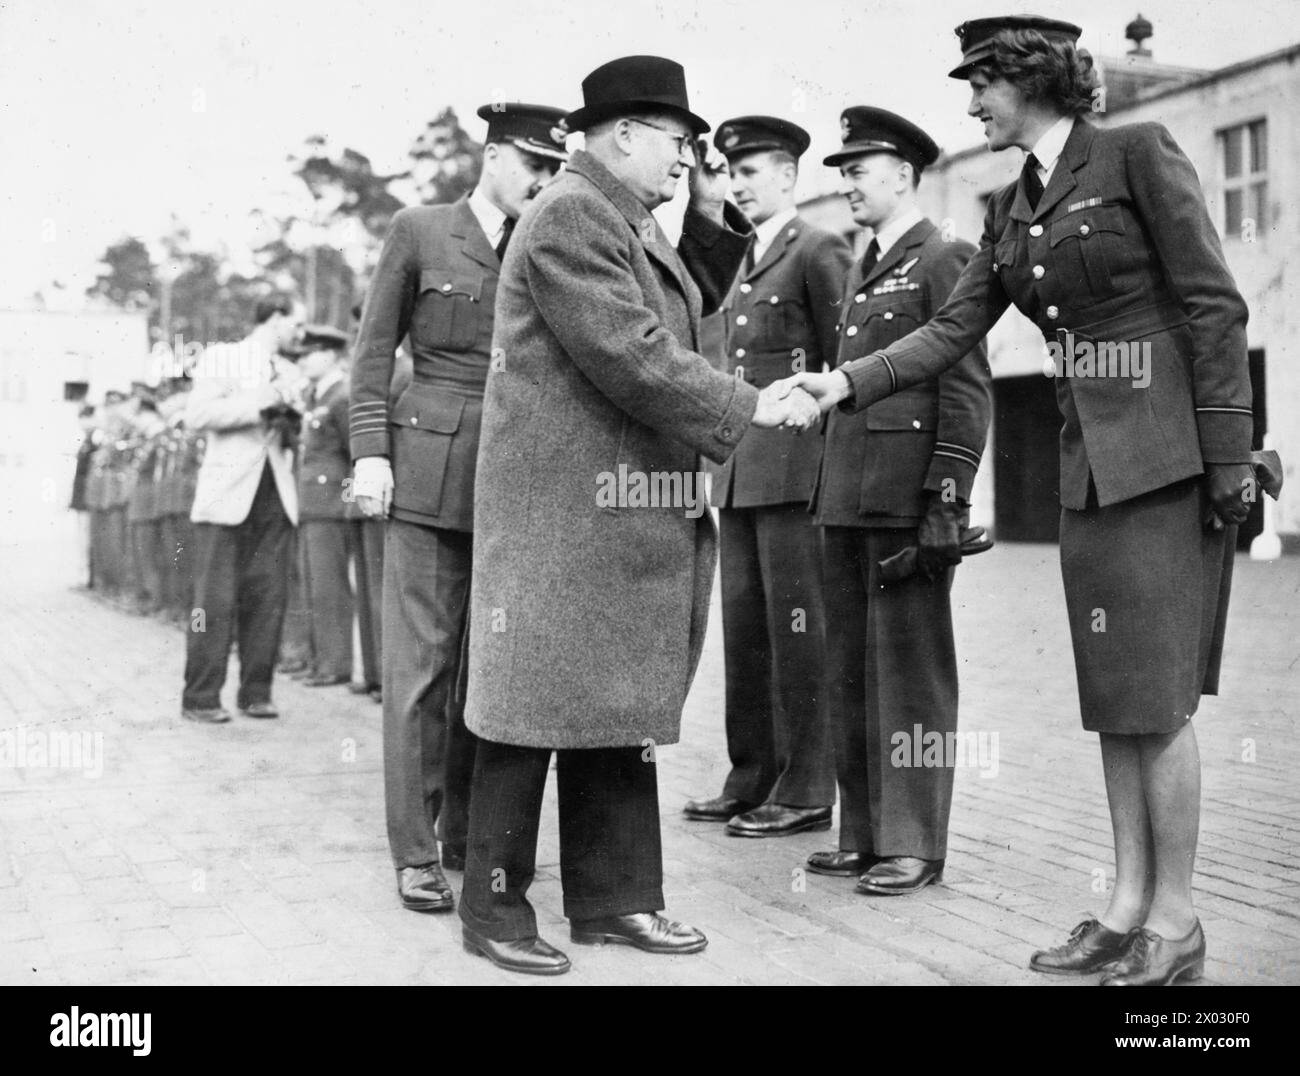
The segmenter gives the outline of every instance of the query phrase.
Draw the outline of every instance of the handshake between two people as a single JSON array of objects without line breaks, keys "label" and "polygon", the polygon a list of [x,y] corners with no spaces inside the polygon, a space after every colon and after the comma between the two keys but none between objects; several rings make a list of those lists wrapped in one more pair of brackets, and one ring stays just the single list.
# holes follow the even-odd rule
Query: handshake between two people
[{"label": "handshake between two people", "polygon": [[760,391],[758,405],[751,421],[753,425],[764,428],[779,428],[801,433],[817,424],[823,414],[849,394],[848,380],[844,374],[837,372],[802,372],[775,382]]}]

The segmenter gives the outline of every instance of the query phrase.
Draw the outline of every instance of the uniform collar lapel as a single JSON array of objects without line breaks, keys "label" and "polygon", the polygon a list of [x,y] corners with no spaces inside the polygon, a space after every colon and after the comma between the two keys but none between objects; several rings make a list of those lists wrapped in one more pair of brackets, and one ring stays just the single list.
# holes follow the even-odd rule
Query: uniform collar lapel
[{"label": "uniform collar lapel", "polygon": [[863,285],[869,285],[900,264],[908,257],[910,250],[924,241],[934,229],[934,224],[923,218],[906,231],[886,252],[863,281]]},{"label": "uniform collar lapel", "polygon": [[499,272],[500,263],[495,251],[490,245],[469,204],[468,195],[458,199],[453,208],[451,234],[462,241],[462,250],[467,256],[488,268]]},{"label": "uniform collar lapel", "polygon": [[[1048,213],[1078,185],[1073,173],[1086,163],[1094,136],[1094,129],[1084,120],[1080,118],[1076,120],[1037,207],[1026,220],[1039,220]],[[1023,176],[1019,182],[1017,204],[1024,197],[1024,206],[1028,211],[1028,200],[1023,194]]]},{"label": "uniform collar lapel", "polygon": [[780,260],[788,250],[793,240],[799,234],[800,222],[797,217],[792,219],[784,226],[780,230],[770,243],[763,256],[751,270],[745,279],[750,282],[765,272]]}]

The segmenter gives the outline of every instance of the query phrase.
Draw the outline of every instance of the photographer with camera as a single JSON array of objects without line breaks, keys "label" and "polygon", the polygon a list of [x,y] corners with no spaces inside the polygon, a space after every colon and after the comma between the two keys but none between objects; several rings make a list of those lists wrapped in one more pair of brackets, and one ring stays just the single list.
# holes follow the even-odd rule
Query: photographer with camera
[{"label": "photographer with camera", "polygon": [[269,692],[287,599],[287,579],[299,509],[292,464],[303,409],[301,378],[292,360],[280,354],[294,345],[303,324],[303,310],[291,298],[282,295],[268,297],[258,304],[253,332],[240,343],[209,347],[195,368],[195,381],[185,418],[190,429],[205,431],[207,446],[199,473],[192,512],[194,552],[194,596],[188,632],[182,717],[199,722],[222,723],[231,719],[219,702],[231,643],[237,636],[240,670],[237,706],[247,717],[277,718]]}]

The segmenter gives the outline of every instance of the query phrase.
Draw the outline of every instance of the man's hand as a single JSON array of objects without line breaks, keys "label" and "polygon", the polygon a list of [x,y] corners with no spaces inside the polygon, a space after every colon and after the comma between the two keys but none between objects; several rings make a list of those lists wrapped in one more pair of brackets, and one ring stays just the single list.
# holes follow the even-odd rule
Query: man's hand
[{"label": "man's hand", "polygon": [[813,398],[824,413],[850,395],[851,389],[847,376],[840,371],[820,372],[809,372],[805,371],[774,383],[771,387],[778,390],[778,395],[782,396],[797,389],[801,389]]},{"label": "man's hand", "polygon": [[962,559],[960,537],[960,532],[967,508],[957,501],[945,501],[940,494],[931,492],[928,496],[927,510],[918,529],[918,571],[927,580],[942,578],[947,569],[960,563]]},{"label": "man's hand", "polygon": [[387,516],[392,502],[394,484],[390,461],[382,455],[358,459],[355,464],[352,490],[353,498],[364,516],[382,518]]},{"label": "man's hand", "polygon": [[764,428],[781,428],[800,433],[820,422],[821,413],[815,401],[805,392],[798,388],[778,390],[779,383],[775,383],[760,391],[758,405],[751,421],[753,425]]},{"label": "man's hand", "polygon": [[1220,530],[1226,525],[1240,525],[1246,521],[1251,507],[1259,494],[1253,467],[1248,463],[1236,464],[1208,464],[1205,479],[1207,495],[1210,501],[1211,511],[1207,513],[1205,522],[1211,529]]},{"label": "man's hand", "polygon": [[729,167],[725,157],[705,139],[700,138],[695,141],[696,165],[691,168],[689,176],[689,203],[691,207],[717,224],[722,224],[725,201],[730,185]]}]

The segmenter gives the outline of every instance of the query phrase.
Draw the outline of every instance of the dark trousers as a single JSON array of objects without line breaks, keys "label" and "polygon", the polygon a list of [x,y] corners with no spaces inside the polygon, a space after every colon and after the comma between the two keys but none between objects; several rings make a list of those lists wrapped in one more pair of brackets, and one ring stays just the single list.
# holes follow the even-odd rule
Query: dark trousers
[{"label": "dark trousers", "polygon": [[840,796],[840,847],[844,850],[886,856],[912,856],[929,859],[945,859],[954,772],[944,754],[937,765],[914,765],[922,752],[913,749],[919,727],[923,744],[929,732],[945,738],[957,729],[958,682],[950,603],[951,569],[944,580],[928,582],[919,575],[881,589],[878,562],[917,542],[915,529],[825,527],[824,531],[827,632],[827,673],[836,738],[836,757]]},{"label": "dark trousers", "polygon": [[163,556],[162,533],[159,520],[139,520],[129,524],[136,568],[136,597],[143,611],[151,612],[163,607]]},{"label": "dark trousers", "polygon": [[[662,858],[655,761],[640,747],[556,751],[561,875],[565,915],[574,921],[663,909]],[[544,789],[552,750],[479,741],[475,765],[466,869],[460,907],[461,921],[476,932],[498,942],[537,936],[536,915],[526,895],[535,873],[536,847]]]},{"label": "dark trousers", "polygon": [[395,867],[416,866],[439,861],[438,839],[459,849],[465,846],[476,739],[464,726],[463,701],[456,687],[461,678],[472,561],[472,534],[391,519],[386,526],[382,611],[384,648],[383,683],[385,800],[390,847]]},{"label": "dark trousers", "polygon": [[382,678],[382,594],[385,530],[385,521],[381,519],[364,519],[351,522],[354,533],[354,546],[359,555],[355,566],[357,607],[363,674],[363,681],[367,687],[380,687]]},{"label": "dark trousers", "polygon": [[167,607],[173,611],[188,617],[192,608],[193,590],[193,570],[192,525],[186,516],[173,514],[162,518],[160,523],[163,551],[162,590]]},{"label": "dark trousers", "polygon": [[349,564],[357,554],[353,524],[345,519],[301,520],[298,534],[301,552],[300,564],[308,603],[311,644],[316,674],[351,678],[353,662],[353,638],[354,598],[349,573]]},{"label": "dark trousers", "polygon": [[232,639],[237,638],[240,672],[237,707],[270,700],[272,677],[285,610],[294,529],[282,506],[268,463],[245,521],[233,526],[205,523],[194,524],[195,582],[194,609],[202,618],[192,616],[187,629],[187,657],[182,705],[187,708],[218,708]]},{"label": "dark trousers", "polygon": [[720,510],[720,557],[726,693],[725,722],[731,769],[722,794],[752,803],[772,802],[795,807],[823,807],[835,803],[835,773],[823,670],[825,629],[822,589],[821,538],[803,504]]},{"label": "dark trousers", "polygon": [[291,538],[291,547],[286,584],[286,607],[278,655],[280,661],[288,663],[303,663],[314,668],[315,658],[313,650],[309,599],[305,572],[303,567],[304,549],[301,535],[296,529]]}]

